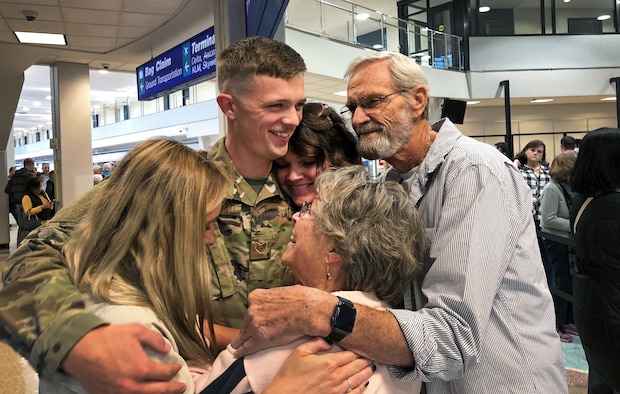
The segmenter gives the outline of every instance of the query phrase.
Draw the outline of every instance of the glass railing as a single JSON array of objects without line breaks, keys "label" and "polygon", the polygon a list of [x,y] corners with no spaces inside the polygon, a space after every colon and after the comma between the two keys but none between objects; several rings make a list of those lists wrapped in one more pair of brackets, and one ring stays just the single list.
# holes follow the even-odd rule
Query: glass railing
[{"label": "glass railing", "polygon": [[290,0],[285,19],[287,27],[326,38],[346,44],[376,50],[386,50],[404,53],[414,58],[422,65],[437,68],[463,71],[463,38],[430,29],[410,21],[396,18],[381,12],[370,9],[345,0]]}]

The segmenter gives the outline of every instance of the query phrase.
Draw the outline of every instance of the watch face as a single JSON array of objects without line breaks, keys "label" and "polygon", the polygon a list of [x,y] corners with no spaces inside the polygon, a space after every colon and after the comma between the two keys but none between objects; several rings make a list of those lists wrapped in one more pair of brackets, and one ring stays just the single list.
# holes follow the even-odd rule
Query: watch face
[{"label": "watch face", "polygon": [[337,327],[341,329],[350,333],[353,329],[356,317],[356,310],[352,307],[346,304],[341,304],[338,310],[338,314],[335,318],[335,322]]}]

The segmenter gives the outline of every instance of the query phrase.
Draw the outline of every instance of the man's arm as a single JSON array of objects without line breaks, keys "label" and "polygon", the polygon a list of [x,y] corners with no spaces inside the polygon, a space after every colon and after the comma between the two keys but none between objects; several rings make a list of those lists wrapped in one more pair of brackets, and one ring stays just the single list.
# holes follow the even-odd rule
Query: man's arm
[{"label": "man's arm", "polygon": [[42,226],[32,233],[8,259],[6,268],[3,273],[3,287],[0,291],[0,321],[8,332],[3,334],[15,350],[29,358],[32,365],[39,374],[48,377],[59,369],[62,360],[73,345],[88,331],[106,323],[90,314],[85,313],[81,294],[73,284],[68,269],[63,263],[61,249],[72,231],[73,226],[56,223],[50,226]]},{"label": "man's arm", "polygon": [[[250,292],[249,301],[250,305],[239,336],[232,341],[232,345],[237,349],[235,356],[250,354],[262,349],[289,343],[304,335],[315,337],[327,337],[331,331],[331,317],[338,300],[336,296],[318,289],[298,285],[265,290],[261,289]],[[360,355],[379,362],[406,367],[413,367],[414,363],[411,351],[395,318],[390,312],[382,311],[356,304],[357,315],[353,332],[338,344]]]}]

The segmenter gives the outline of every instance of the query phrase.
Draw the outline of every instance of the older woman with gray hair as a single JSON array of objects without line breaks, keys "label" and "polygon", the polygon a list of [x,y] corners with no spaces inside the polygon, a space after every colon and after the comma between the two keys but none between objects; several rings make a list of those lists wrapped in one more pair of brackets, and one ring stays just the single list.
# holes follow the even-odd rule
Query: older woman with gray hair
[{"label": "older woman with gray hair", "polygon": [[[302,285],[309,286],[332,292],[346,301],[351,301],[379,309],[384,309],[401,305],[406,288],[413,282],[419,270],[427,249],[427,239],[424,225],[416,210],[415,205],[399,184],[391,181],[378,182],[370,180],[367,171],[361,166],[351,166],[321,173],[315,180],[317,195],[312,204],[304,204],[301,210],[293,216],[295,224],[291,241],[282,256],[282,263],[290,268]],[[244,358],[246,376],[236,387],[233,393],[262,392],[274,379],[287,357],[301,344],[308,341],[310,337],[304,337],[288,345],[266,349]],[[392,378],[385,365],[377,365],[377,370],[370,379],[364,393],[419,393],[421,385],[419,381],[405,381]],[[228,347],[214,363],[210,379],[215,379],[235,361],[232,346]],[[355,384],[346,379],[336,385],[343,393],[350,391]],[[337,345],[330,350],[340,350]]]}]

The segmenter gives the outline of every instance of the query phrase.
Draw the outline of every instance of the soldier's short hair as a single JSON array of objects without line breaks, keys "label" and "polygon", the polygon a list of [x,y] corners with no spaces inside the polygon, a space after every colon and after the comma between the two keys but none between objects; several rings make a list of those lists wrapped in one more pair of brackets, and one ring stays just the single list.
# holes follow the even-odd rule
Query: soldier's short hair
[{"label": "soldier's short hair", "polygon": [[217,77],[219,91],[224,93],[243,88],[248,79],[257,75],[261,75],[289,80],[306,71],[306,66],[302,56],[286,44],[282,42],[262,37],[249,37],[234,43],[220,53],[217,62]]}]

